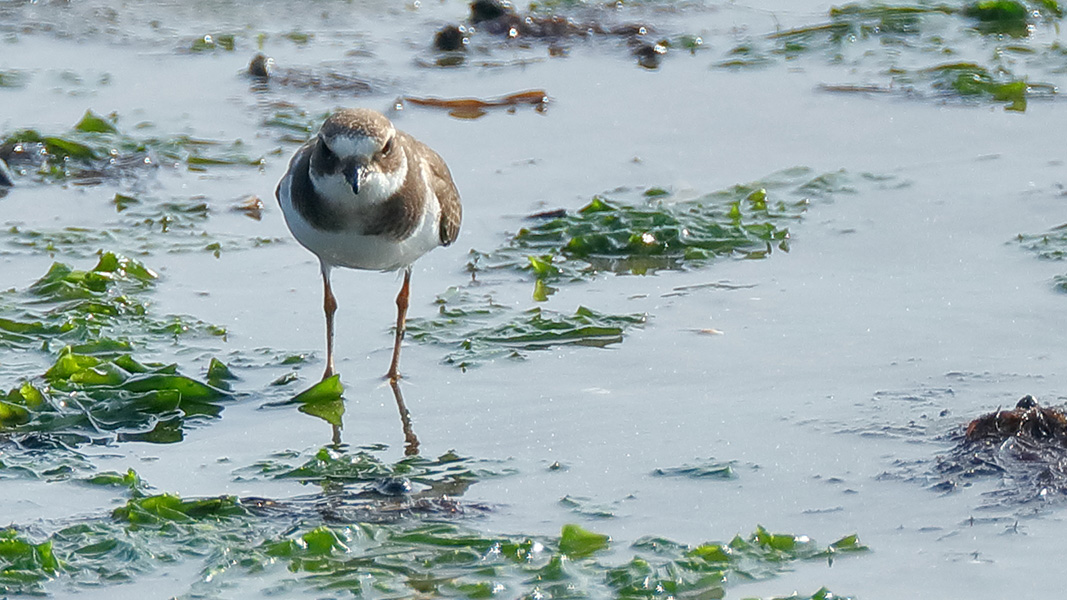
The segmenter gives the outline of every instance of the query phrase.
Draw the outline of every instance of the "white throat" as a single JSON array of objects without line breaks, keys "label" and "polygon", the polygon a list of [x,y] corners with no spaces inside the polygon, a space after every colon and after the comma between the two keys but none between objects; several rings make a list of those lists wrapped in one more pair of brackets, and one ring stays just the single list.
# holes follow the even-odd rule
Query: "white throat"
[{"label": "white throat", "polygon": [[354,206],[371,205],[383,202],[400,190],[407,176],[408,165],[406,156],[403,156],[399,168],[391,172],[383,172],[369,165],[359,186],[359,194],[355,194],[345,177],[341,173],[321,174],[313,170],[309,174],[313,185],[319,195],[332,204]]}]

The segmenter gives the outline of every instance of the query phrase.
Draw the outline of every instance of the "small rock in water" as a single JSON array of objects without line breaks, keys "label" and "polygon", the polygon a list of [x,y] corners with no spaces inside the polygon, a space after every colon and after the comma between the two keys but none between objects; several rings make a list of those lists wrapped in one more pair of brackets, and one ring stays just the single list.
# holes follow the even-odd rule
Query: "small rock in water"
[{"label": "small rock in water", "polygon": [[467,49],[464,42],[464,33],[458,26],[452,25],[448,25],[439,30],[435,35],[433,45],[436,50],[447,52]]},{"label": "small rock in water", "polygon": [[663,57],[666,53],[666,47],[661,44],[657,44],[639,43],[641,44],[634,48],[633,53],[637,58],[639,65],[647,69],[654,69],[658,68]]},{"label": "small rock in water", "polygon": [[258,53],[252,59],[248,67],[248,73],[254,77],[269,78],[273,72],[274,66],[274,59]]},{"label": "small rock in water", "polygon": [[384,496],[405,496],[411,493],[413,488],[410,480],[403,477],[390,477],[378,480],[371,485],[370,489]]},{"label": "small rock in water", "polygon": [[485,21],[497,19],[506,15],[515,15],[514,9],[510,3],[502,0],[476,0],[470,4],[471,11],[470,22],[474,24]]}]

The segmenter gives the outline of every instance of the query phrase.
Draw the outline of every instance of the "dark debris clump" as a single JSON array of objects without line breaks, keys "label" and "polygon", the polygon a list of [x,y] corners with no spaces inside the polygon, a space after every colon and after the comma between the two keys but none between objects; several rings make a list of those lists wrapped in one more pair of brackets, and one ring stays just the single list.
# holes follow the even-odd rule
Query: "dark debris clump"
[{"label": "dark debris clump", "polygon": [[559,45],[560,41],[575,38],[587,38],[593,36],[609,36],[625,40],[628,48],[641,66],[655,69],[668,48],[665,42],[652,42],[645,39],[654,29],[642,23],[608,24],[596,19],[580,21],[567,16],[556,14],[545,15],[533,12],[522,14],[515,10],[511,3],[503,0],[476,0],[470,4],[470,13],[467,25],[447,25],[435,32],[432,47],[439,52],[453,52],[465,49],[472,34],[482,33],[511,40],[544,40],[550,42],[549,52],[553,56],[566,55],[566,49]]},{"label": "dark debris clump", "polygon": [[1042,407],[1031,395],[1020,398],[1014,409],[996,411],[982,416],[970,422],[950,454],[939,458],[937,472],[950,478],[934,487],[940,490],[950,490],[979,478],[998,477],[1003,482],[1000,488],[988,494],[992,505],[1011,505],[1035,501],[1050,501],[1067,499],[1067,415],[1062,407]]}]

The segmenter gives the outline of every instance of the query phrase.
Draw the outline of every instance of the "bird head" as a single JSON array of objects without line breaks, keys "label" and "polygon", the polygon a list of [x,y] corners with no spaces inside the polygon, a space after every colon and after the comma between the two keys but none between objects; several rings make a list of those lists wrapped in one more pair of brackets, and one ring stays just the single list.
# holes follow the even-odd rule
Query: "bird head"
[{"label": "bird head", "polygon": [[379,112],[368,109],[344,109],[333,114],[324,122],[318,134],[310,163],[311,179],[320,194],[338,201],[353,195],[360,201],[372,203],[384,201],[398,191],[406,176],[408,162],[401,146],[400,136],[389,120]]}]

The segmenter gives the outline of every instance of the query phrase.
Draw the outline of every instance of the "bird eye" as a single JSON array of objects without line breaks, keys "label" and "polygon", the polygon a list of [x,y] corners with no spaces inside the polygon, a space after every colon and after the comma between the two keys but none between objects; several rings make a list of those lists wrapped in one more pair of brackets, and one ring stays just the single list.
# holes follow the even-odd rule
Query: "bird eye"
[{"label": "bird eye", "polygon": [[390,139],[383,147],[381,152],[383,156],[389,156],[392,152],[394,146],[393,139],[394,138],[390,138]]}]

